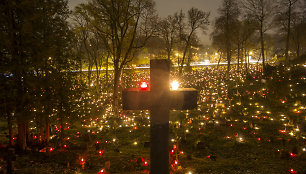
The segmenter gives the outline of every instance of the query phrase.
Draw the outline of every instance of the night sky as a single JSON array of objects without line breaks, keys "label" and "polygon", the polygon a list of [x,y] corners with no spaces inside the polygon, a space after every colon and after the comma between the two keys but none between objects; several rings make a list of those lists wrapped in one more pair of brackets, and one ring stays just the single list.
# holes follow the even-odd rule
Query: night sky
[{"label": "night sky", "polygon": [[[194,7],[198,8],[207,12],[210,11],[211,13],[210,19],[211,23],[212,24],[217,15],[218,15],[217,10],[220,6],[222,2],[222,0],[154,0],[156,3],[156,9],[160,17],[165,17],[173,14],[181,9],[185,12],[192,7]],[[208,30],[206,35],[202,35],[202,31],[199,36],[202,42],[202,44],[209,44],[211,43],[209,35],[211,33],[212,29],[212,25],[210,25],[209,30]],[[71,8],[72,8],[78,4],[83,2],[83,3],[88,1],[86,0],[69,0],[69,4]]]}]

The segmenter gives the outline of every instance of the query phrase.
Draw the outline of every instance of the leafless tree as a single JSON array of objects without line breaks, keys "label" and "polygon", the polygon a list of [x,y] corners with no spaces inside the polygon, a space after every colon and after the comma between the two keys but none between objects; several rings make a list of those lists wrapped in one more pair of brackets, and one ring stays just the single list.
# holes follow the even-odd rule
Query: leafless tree
[{"label": "leafless tree", "polygon": [[178,31],[178,21],[179,19],[177,13],[172,16],[173,15],[170,15],[166,18],[161,20],[158,28],[160,36],[164,41],[165,45],[165,48],[167,55],[168,60],[170,60],[173,49],[173,47],[177,39]]},{"label": "leafless tree", "polygon": [[306,26],[306,0],[303,1],[299,1],[297,12],[293,14],[292,18],[292,27],[291,32],[292,30],[291,38],[297,58],[298,57],[304,52],[302,52],[303,49],[305,54],[306,42],[306,32],[305,34]]},{"label": "leafless tree", "polygon": [[299,0],[279,0],[279,5],[277,14],[275,19],[277,24],[281,25],[280,30],[281,30],[286,33],[285,50],[285,61],[288,66],[289,63],[289,57],[290,39],[291,35],[292,25],[294,19],[294,15],[296,15],[297,11],[297,7],[296,5]]},{"label": "leafless tree", "polygon": [[114,68],[113,99],[113,109],[115,116],[119,116],[118,107],[118,97],[121,74],[123,69],[128,63],[132,61],[135,56],[137,49],[143,47],[145,42],[152,36],[155,34],[154,26],[156,18],[154,7],[155,3],[151,0],[125,0],[127,1],[119,0],[91,0],[86,6],[86,10],[88,11],[90,23],[96,32],[98,37],[102,40],[108,52],[110,53]]},{"label": "leafless tree", "polygon": [[265,34],[268,30],[272,28],[272,21],[275,15],[276,3],[275,1],[267,0],[242,0],[242,6],[247,16],[258,23],[257,29],[259,30],[260,38],[261,49],[261,53],[263,69],[265,69]]},{"label": "leafless tree", "polygon": [[[232,56],[232,49],[234,40],[234,36],[236,36],[234,33],[234,29],[238,23],[238,19],[240,12],[238,5],[236,0],[224,0],[221,8],[218,10],[220,15],[216,20],[215,23],[215,29],[213,35],[214,35],[213,39],[219,39],[219,41],[214,41],[217,42],[223,42],[224,48],[225,48],[228,65],[227,66],[227,76],[229,76],[231,58]],[[219,35],[218,37],[216,36]]]},{"label": "leafless tree", "polygon": [[195,34],[195,32],[199,29],[203,30],[201,31],[206,31],[209,24],[209,18],[210,14],[211,13],[202,11],[196,8],[190,8],[192,9],[188,10],[188,21],[186,25],[186,27],[184,27],[183,18],[181,17],[185,16],[181,14],[178,23],[179,21],[179,26],[180,38],[183,40],[184,44],[183,56],[181,61],[180,63],[179,72],[181,75],[183,67],[183,66],[185,63],[185,59],[187,52],[191,45],[190,46],[192,38]]}]

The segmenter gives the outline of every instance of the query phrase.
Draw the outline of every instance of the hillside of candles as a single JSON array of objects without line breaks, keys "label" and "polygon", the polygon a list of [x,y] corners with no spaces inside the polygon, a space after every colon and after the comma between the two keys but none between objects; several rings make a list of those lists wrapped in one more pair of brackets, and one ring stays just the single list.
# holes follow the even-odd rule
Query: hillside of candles
[{"label": "hillside of candles", "polygon": [[[226,79],[226,67],[222,66],[193,67],[191,71],[185,73],[179,78],[177,69],[173,68],[171,72],[171,81],[177,81],[180,87],[193,87],[199,91],[198,106],[196,110],[180,111],[170,111],[170,143],[169,152],[171,173],[297,173],[305,173],[306,156],[305,135],[305,79],[305,67],[297,65],[287,69],[283,65],[270,67],[264,77],[259,65],[254,64],[249,67],[249,73],[238,72],[233,66],[230,73],[230,77]],[[149,120],[150,114],[149,110],[137,111],[119,111],[119,117],[115,117],[111,109],[112,99],[111,87],[101,92],[93,80],[82,94],[70,101],[74,108],[72,114],[59,117],[56,113],[50,117],[50,139],[48,145],[42,144],[43,128],[39,127],[39,116],[29,122],[28,146],[23,155],[16,154],[13,164],[16,173],[30,173],[34,171],[46,173],[148,173],[150,164],[150,133]],[[130,69],[124,72],[119,87],[120,91],[127,87],[138,87],[142,80],[149,81],[149,70]],[[5,125],[5,120],[1,120],[1,144],[6,142],[8,130]],[[6,168],[6,159],[2,158],[0,162],[1,170]],[[73,87],[73,91],[78,92],[83,87],[79,84]],[[76,78],[84,78],[84,74],[78,74]],[[43,112],[36,108],[32,108],[36,113]]]}]

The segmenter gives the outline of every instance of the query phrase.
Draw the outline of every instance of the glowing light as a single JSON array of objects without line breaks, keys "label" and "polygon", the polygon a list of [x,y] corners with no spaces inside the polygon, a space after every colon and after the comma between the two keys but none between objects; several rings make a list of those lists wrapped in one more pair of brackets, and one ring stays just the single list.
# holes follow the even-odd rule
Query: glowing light
[{"label": "glowing light", "polygon": [[293,174],[296,174],[297,173],[294,169],[290,169],[289,172],[289,173]]},{"label": "glowing light", "polygon": [[172,91],[173,90],[178,90],[179,86],[179,83],[177,81],[173,81],[171,84]]},{"label": "glowing light", "polygon": [[97,173],[99,174],[103,174],[104,173],[104,169],[102,169]]},{"label": "glowing light", "polygon": [[292,157],[296,157],[297,155],[293,153],[290,153],[291,158]]},{"label": "glowing light", "polygon": [[98,152],[100,156],[102,156],[104,152],[103,150],[99,150]]},{"label": "glowing light", "polygon": [[144,163],[144,166],[148,166],[148,162],[146,160]]},{"label": "glowing light", "polygon": [[148,86],[147,82],[143,81],[140,83],[140,87],[142,90],[146,90],[148,87]]}]

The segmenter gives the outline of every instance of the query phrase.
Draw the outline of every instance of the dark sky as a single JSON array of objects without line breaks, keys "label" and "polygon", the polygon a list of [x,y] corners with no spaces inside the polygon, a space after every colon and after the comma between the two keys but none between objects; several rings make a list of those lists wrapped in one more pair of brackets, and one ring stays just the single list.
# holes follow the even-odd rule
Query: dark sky
[{"label": "dark sky", "polygon": [[[156,4],[156,9],[160,17],[165,17],[173,14],[181,9],[185,12],[187,12],[191,7],[195,7],[205,11],[207,12],[211,12],[210,20],[212,24],[214,22],[213,21],[217,15],[217,9],[220,7],[222,0],[155,0]],[[200,31],[199,36],[203,44],[208,44],[212,42],[209,39],[209,35],[212,29],[211,28],[208,30],[206,35],[203,35]],[[83,3],[88,1],[86,0],[69,0],[69,4],[71,8],[72,8],[78,4],[83,2]]]}]

